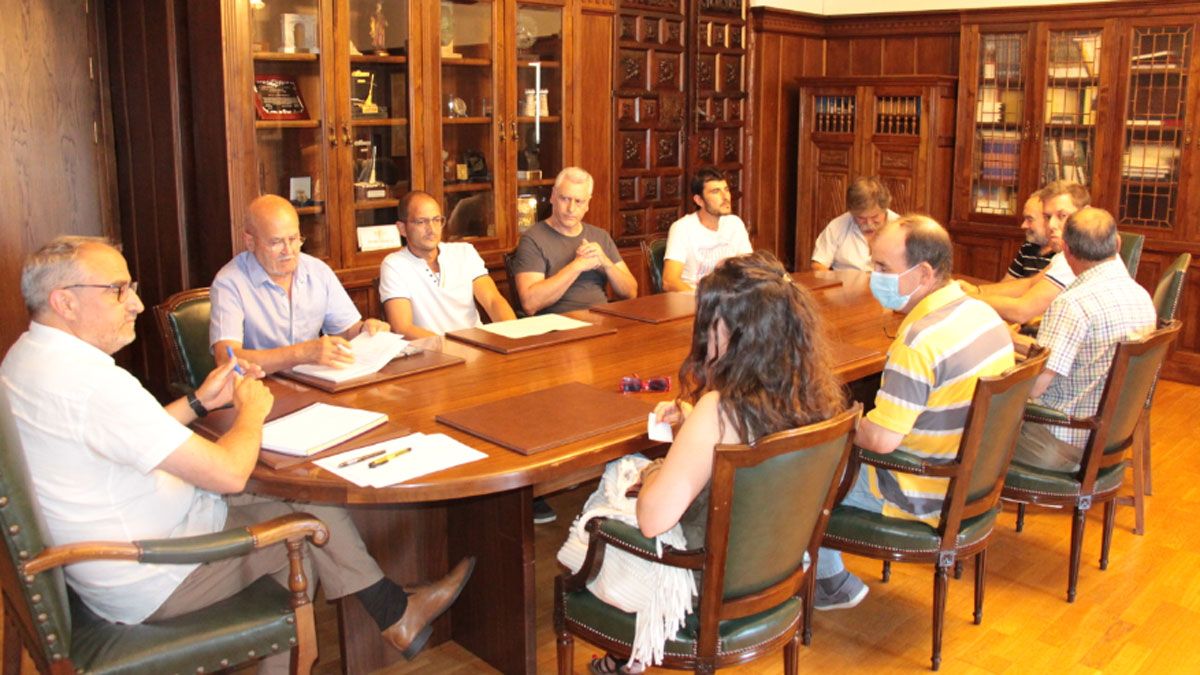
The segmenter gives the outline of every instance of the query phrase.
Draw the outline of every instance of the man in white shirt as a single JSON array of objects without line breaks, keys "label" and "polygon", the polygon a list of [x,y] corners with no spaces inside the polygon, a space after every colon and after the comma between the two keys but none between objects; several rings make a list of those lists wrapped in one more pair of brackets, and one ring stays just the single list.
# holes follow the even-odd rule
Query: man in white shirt
[{"label": "man in white shirt", "polygon": [[664,258],[662,281],[663,291],[694,291],[699,280],[713,270],[720,261],[732,256],[751,253],[752,249],[744,222],[732,212],[730,190],[725,176],[715,167],[705,167],[697,172],[691,183],[692,199],[699,209],[674,222],[670,228]]},{"label": "man in white shirt", "polygon": [[1049,231],[1049,247],[1055,252],[1046,268],[1037,274],[1026,278],[1008,280],[976,287],[966,282],[959,282],[968,294],[977,296],[992,307],[1009,323],[1024,324],[1044,314],[1054,299],[1075,280],[1076,276],[1063,254],[1063,233],[1067,219],[1077,211],[1090,205],[1090,195],[1086,187],[1072,181],[1056,181],[1044,187],[1037,195],[1041,199],[1044,222]]},{"label": "man in white shirt", "polygon": [[899,215],[889,209],[891,198],[890,190],[876,177],[859,177],[847,188],[846,201],[847,211],[830,221],[818,237],[815,243],[811,261],[811,269],[819,271],[826,270],[849,270],[872,271],[872,263],[869,245],[875,233],[884,223],[898,219]]},{"label": "man in white shirt", "polygon": [[393,331],[414,339],[482,325],[476,302],[483,307],[492,321],[515,320],[515,313],[498,289],[474,247],[468,242],[441,242],[445,221],[439,203],[425,191],[412,191],[405,196],[399,207],[400,219],[396,224],[406,243],[405,247],[387,256],[381,266],[380,294],[386,317]]},{"label": "man in white shirt", "polygon": [[[474,559],[464,559],[445,579],[407,592],[386,577],[367,551],[346,510],[335,507],[278,501],[241,494],[258,459],[263,421],[272,408],[273,396],[257,378],[264,372],[257,365],[241,362],[249,376],[237,376],[233,358],[214,370],[194,393],[163,406],[110,356],[134,340],[136,316],[145,310],[122,255],[103,239],[61,236],[30,256],[22,269],[21,291],[33,320],[0,364],[0,382],[6,390],[29,465],[35,496],[44,513],[50,542],[58,546],[86,540],[143,540],[208,534],[299,511],[311,513],[326,523],[331,537],[324,547],[306,546],[305,552],[328,598],[357,597],[382,631],[383,638],[411,659],[428,641],[431,622],[453,603],[470,575]],[[285,584],[288,566],[285,548],[273,545],[239,557],[195,565],[146,564],[124,561],[97,561],[68,566],[67,581],[89,607],[104,619],[130,624],[158,622],[218,602],[268,574]],[[231,429],[213,442],[196,435],[185,425],[231,401],[238,413]],[[287,672],[288,652],[263,661],[262,671]]]}]

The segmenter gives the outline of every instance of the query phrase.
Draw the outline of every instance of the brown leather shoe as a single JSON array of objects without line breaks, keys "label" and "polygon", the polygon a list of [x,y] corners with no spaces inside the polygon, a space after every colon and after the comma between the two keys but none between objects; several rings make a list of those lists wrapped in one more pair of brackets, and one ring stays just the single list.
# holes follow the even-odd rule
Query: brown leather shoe
[{"label": "brown leather shoe", "polygon": [[449,608],[458,597],[471,575],[476,561],[473,556],[462,559],[442,580],[409,589],[406,609],[400,620],[382,632],[382,636],[406,658],[410,660],[416,656],[426,644],[432,631],[431,623]]}]

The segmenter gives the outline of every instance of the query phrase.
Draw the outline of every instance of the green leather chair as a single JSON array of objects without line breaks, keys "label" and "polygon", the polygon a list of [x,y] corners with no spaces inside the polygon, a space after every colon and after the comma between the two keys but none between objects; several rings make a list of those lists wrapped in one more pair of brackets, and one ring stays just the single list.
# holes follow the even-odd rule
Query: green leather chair
[{"label": "green leather chair", "polygon": [[657,238],[649,242],[641,241],[641,247],[646,263],[652,291],[655,294],[663,292],[663,273],[664,259],[667,242],[667,238]]},{"label": "green leather chair", "polygon": [[1021,416],[1037,376],[1041,373],[1050,352],[1036,348],[1032,356],[1000,376],[981,378],[976,387],[957,455],[952,462],[935,464],[900,450],[885,455],[855,448],[842,492],[848,491],[857,476],[860,462],[898,472],[949,478],[949,485],[938,528],[925,523],[891,517],[848,506],[835,507],[824,538],[824,546],[885,561],[885,582],[890,570],[890,561],[934,563],[933,588],[932,670],[940,669],[948,571],[964,556],[975,556],[975,590],[974,623],[981,623],[985,580],[986,554],[997,515],[1005,474],[1013,455]]},{"label": "green leather chair", "polygon": [[[1155,387],[1152,387],[1141,418],[1136,428],[1132,447],[1131,458],[1133,473],[1133,497],[1119,497],[1118,504],[1134,505],[1135,513],[1134,533],[1140,535],[1145,533],[1144,497],[1152,494],[1150,427],[1151,407]],[[1159,280],[1153,295],[1153,301],[1160,324],[1174,320],[1191,261],[1191,253],[1183,253],[1178,256]]]},{"label": "green leather chair", "polygon": [[155,307],[155,314],[164,343],[165,350],[170,356],[169,388],[177,395],[185,395],[198,387],[216,365],[209,344],[209,323],[211,311],[209,288],[205,287],[182,291],[171,296]]},{"label": "green leather chair", "polygon": [[752,445],[718,445],[715,453],[705,544],[703,549],[681,551],[664,546],[662,558],[655,555],[655,545],[634,527],[616,520],[595,517],[587,525],[591,544],[578,574],[556,577],[554,625],[558,640],[558,673],[566,675],[572,672],[574,634],[616,655],[629,656],[636,618],[596,598],[585,585],[598,570],[607,547],[615,547],[641,557],[669,565],[703,572],[698,610],[688,617],[686,625],[666,643],[663,667],[704,672],[751,660],[783,647],[786,674],[796,674],[801,623],[810,635],[808,616],[801,607],[812,605],[813,579],[801,563],[806,552],[814,560],[850,447],[850,436],[862,410],[859,405],[825,422],[771,435]]},{"label": "green leather chair", "polygon": [[1139,266],[1144,244],[1144,236],[1140,234],[1125,232],[1120,232],[1120,241],[1121,244],[1119,254],[1121,259],[1127,267],[1130,277],[1135,279]]},{"label": "green leather chair", "polygon": [[[295,672],[307,673],[316,657],[315,627],[302,561],[302,547],[306,537],[323,546],[329,535],[323,523],[305,514],[294,514],[248,527],[198,537],[132,542],[86,542],[47,548],[45,522],[33,494],[21,444],[5,391],[0,387],[0,527],[3,531],[4,551],[0,558],[0,587],[4,598],[3,673],[20,673],[21,646],[25,647],[41,673],[182,673],[215,672],[290,649]],[[111,623],[93,614],[66,586],[62,565],[100,559],[169,564],[204,562],[246,554],[253,549],[282,542],[288,547],[290,590],[267,578],[260,579],[237,595],[195,612],[153,624],[128,625]]]},{"label": "green leather chair", "polygon": [[1082,544],[1087,512],[1097,503],[1105,504],[1100,566],[1101,571],[1107,568],[1117,496],[1124,474],[1126,452],[1133,443],[1134,431],[1171,343],[1180,331],[1180,322],[1173,321],[1141,339],[1118,343],[1096,414],[1086,418],[1072,418],[1048,407],[1032,404],[1026,406],[1024,421],[1056,426],[1088,429],[1089,433],[1080,468],[1074,472],[1061,472],[1032,467],[1013,461],[1006,476],[1002,499],[1018,503],[1017,532],[1023,528],[1026,503],[1073,509],[1067,600],[1072,603],[1076,596]]}]

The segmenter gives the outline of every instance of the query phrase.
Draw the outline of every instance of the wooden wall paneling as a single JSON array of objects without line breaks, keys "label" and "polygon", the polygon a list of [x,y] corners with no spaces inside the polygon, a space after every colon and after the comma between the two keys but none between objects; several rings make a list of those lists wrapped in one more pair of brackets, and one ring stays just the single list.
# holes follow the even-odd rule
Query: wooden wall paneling
[{"label": "wooden wall paneling", "polygon": [[882,73],[883,45],[883,38],[874,36],[850,40],[850,75],[878,75]]},{"label": "wooden wall paneling", "polygon": [[882,37],[880,54],[881,58],[880,69],[881,74],[894,75],[911,74],[919,72],[917,65],[917,52],[919,40],[909,36]]},{"label": "wooden wall paneling", "polygon": [[19,291],[19,276],[24,257],[58,234],[114,236],[117,211],[113,183],[111,120],[108,110],[103,9],[92,4],[41,1],[6,3],[5,21],[0,22],[0,63],[4,64],[0,89],[0,178],[0,287],[8,289],[0,298],[0,355],[27,328],[29,318]]},{"label": "wooden wall paneling", "polygon": [[[186,69],[187,61],[186,12],[183,2],[174,0],[136,0],[109,5],[106,19],[114,111],[119,203],[121,212],[120,239],[133,277],[139,281],[139,293],[147,308],[189,286],[189,256],[185,232],[189,222],[187,168],[192,164],[191,144],[184,131],[190,108]],[[126,352],[130,369],[153,391],[163,394],[166,377],[166,356],[149,312],[140,316],[138,330],[142,337]]]},{"label": "wooden wall paneling", "polygon": [[824,60],[826,65],[825,72],[820,74],[832,77],[845,76],[855,74],[852,65],[852,41],[848,39],[826,39]]},{"label": "wooden wall paneling", "polygon": [[1004,240],[996,237],[964,234],[960,232],[953,235],[954,272],[987,280],[994,281],[1003,277],[1012,257],[1008,252]]},{"label": "wooden wall paneling", "polygon": [[665,234],[672,222],[683,214],[686,200],[684,143],[688,117],[685,77],[687,20],[682,0],[624,0],[615,17],[613,74],[616,97],[616,127],[614,172],[617,188],[613,237],[619,246],[632,246],[644,239]]},{"label": "wooden wall paneling", "polygon": [[574,50],[577,73],[574,80],[582,85],[574,87],[578,122],[575,126],[572,138],[573,156],[578,158],[578,164],[593,175],[595,185],[586,220],[602,228],[609,228],[615,238],[619,225],[615,207],[614,180],[617,164],[614,157],[613,138],[615,101],[612,64],[614,60],[614,9],[611,2],[604,6],[593,2],[584,6],[577,19],[577,44],[582,47]]},{"label": "wooden wall paneling", "polygon": [[916,37],[916,48],[914,73],[921,74],[930,74],[957,75],[959,68],[959,40],[956,34],[948,35],[922,35]]},{"label": "wooden wall paneling", "polygon": [[[688,87],[688,110],[692,111],[687,147],[688,151],[684,180],[690,184],[690,177],[703,166],[715,165],[726,174],[732,192],[734,213],[739,212],[745,203],[743,184],[745,164],[746,109],[748,81],[747,30],[742,0],[697,0],[695,8],[689,13],[694,19],[689,59],[693,69],[689,79],[693,86]],[[689,189],[685,189],[685,212],[694,208]]]}]

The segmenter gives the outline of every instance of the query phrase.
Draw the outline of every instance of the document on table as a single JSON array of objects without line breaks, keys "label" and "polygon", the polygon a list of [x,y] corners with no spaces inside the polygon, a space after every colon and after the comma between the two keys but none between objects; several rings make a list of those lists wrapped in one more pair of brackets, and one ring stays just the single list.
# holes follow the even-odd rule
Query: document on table
[{"label": "document on table", "polygon": [[360,434],[387,421],[388,417],[383,413],[317,402],[263,425],[262,448],[268,450],[295,456],[310,456]]},{"label": "document on table", "polygon": [[540,335],[554,331],[568,330],[590,326],[589,323],[557,314],[548,314],[513,320],[490,323],[479,327],[482,330],[507,338],[516,339]]},{"label": "document on table", "polygon": [[[314,462],[318,466],[360,487],[385,487],[407,481],[420,476],[485,458],[486,454],[470,447],[444,434],[413,434],[323,458]],[[411,449],[377,466],[371,467],[372,461],[404,448]]]},{"label": "document on table", "polygon": [[409,346],[408,341],[398,334],[389,332],[381,332],[371,336],[364,331],[349,342],[355,361],[345,366],[327,366],[315,364],[304,364],[293,367],[292,371],[338,383],[373,374],[379,371],[392,360],[403,354]]}]

